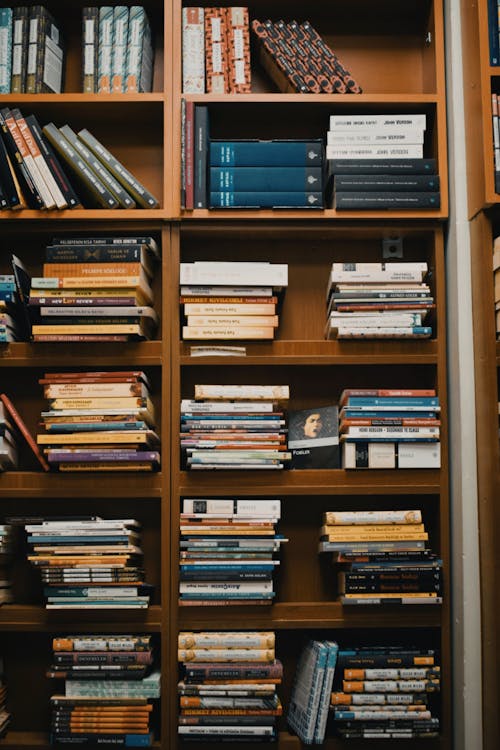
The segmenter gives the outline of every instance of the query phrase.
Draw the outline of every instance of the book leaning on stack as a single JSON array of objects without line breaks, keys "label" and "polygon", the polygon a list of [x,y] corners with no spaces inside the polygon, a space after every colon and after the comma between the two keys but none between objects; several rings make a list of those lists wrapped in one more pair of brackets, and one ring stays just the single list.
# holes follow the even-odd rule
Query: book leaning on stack
[{"label": "book leaning on stack", "polygon": [[310,640],[301,653],[297,665],[293,683],[287,717],[287,722],[291,730],[301,739],[304,744],[322,744],[325,738],[331,693],[338,655],[338,645],[335,641],[323,640],[325,641]]},{"label": "book leaning on stack", "polygon": [[435,158],[424,158],[424,145],[426,130],[426,114],[395,114],[391,115],[331,115],[330,120],[330,129],[327,133],[326,157],[329,175],[333,175],[333,208],[340,210],[413,210],[440,209],[440,185]]},{"label": "book leaning on stack", "polygon": [[288,265],[282,264],[247,262],[197,262],[180,264],[181,303],[186,323],[182,329],[182,338],[186,340],[206,339],[265,340],[274,338],[279,322],[277,311],[288,283]]},{"label": "book leaning on stack", "polygon": [[415,468],[436,469],[440,467],[440,409],[439,400],[434,389],[347,389],[342,392],[340,400],[340,439],[342,447],[342,466],[347,469],[366,468],[374,469]]},{"label": "book leaning on stack", "polygon": [[158,316],[153,307],[154,299],[151,283],[159,257],[159,249],[155,240],[148,236],[119,237],[55,237],[45,249],[45,260],[42,277],[32,278],[29,302],[32,321],[32,336],[34,341],[91,342],[99,341],[120,342],[153,338],[158,325]]},{"label": "book leaning on stack", "polygon": [[28,559],[40,571],[47,608],[60,610],[69,609],[93,610],[98,609],[143,609],[149,606],[153,586],[144,583],[144,573],[142,569],[142,550],[140,546],[140,524],[134,519],[103,519],[95,516],[85,519],[68,517],[65,521],[40,518],[26,524],[27,542],[30,548]]},{"label": "book leaning on stack", "polygon": [[193,606],[261,605],[272,604],[275,596],[273,574],[280,563],[272,557],[275,552],[279,552],[282,543],[288,541],[281,535],[276,533],[276,525],[280,518],[281,500],[214,499],[206,500],[184,499],[180,522],[180,569],[179,580],[180,606]]},{"label": "book leaning on stack", "polygon": [[[6,603],[11,603],[13,600],[11,588],[12,584],[10,568],[13,556],[14,549],[13,528],[10,523],[0,524],[0,605]],[[0,709],[0,734],[2,729],[1,712],[1,706]]]},{"label": "book leaning on stack", "polygon": [[153,669],[153,653],[150,635],[66,635],[53,638],[53,663],[46,676],[51,679],[65,680],[63,693],[51,695],[51,745],[75,744],[93,746],[108,744],[130,747],[150,747],[153,742],[151,721],[154,703],[160,696],[160,672]]},{"label": "book leaning on stack", "polygon": [[338,592],[340,600],[344,605],[402,604],[442,604],[442,560],[428,548],[428,534],[422,521],[421,510],[403,510],[381,511],[329,511],[324,514],[320,537],[319,552],[332,552],[333,561],[338,567]]},{"label": "book leaning on stack", "polygon": [[407,262],[367,263],[344,262],[333,263],[327,287],[327,322],[325,330],[325,339],[418,339],[431,337],[432,331],[430,312],[435,306],[429,285],[425,280],[428,272],[427,262]]},{"label": "book leaning on stack", "polygon": [[154,429],[154,407],[150,397],[150,381],[143,371],[101,372],[85,372],[45,373],[38,383],[44,387],[44,395],[48,400],[48,410],[41,412],[41,422],[46,432],[37,435],[37,444],[42,447],[50,467],[62,471],[150,471],[159,469],[159,438]]},{"label": "book leaning on stack", "polygon": [[180,708],[178,732],[180,738],[189,740],[242,741],[272,741],[277,739],[277,719],[282,713],[282,706],[276,690],[282,680],[283,672],[282,663],[275,658],[275,632],[209,632],[198,632],[180,632],[178,639],[178,661],[182,664],[180,681],[178,685]]},{"label": "book leaning on stack", "polygon": [[436,699],[440,691],[440,668],[435,650],[409,646],[400,646],[392,644],[387,646],[340,648],[331,696],[333,732],[342,739],[399,739],[430,738],[439,736],[440,720],[436,715],[438,708]]},{"label": "book leaning on stack", "polygon": [[181,426],[180,439],[182,463],[188,469],[196,470],[215,469],[284,469],[292,457],[286,446],[286,423],[283,409],[289,399],[289,387],[284,385],[211,385],[195,385],[194,399],[181,402]]},{"label": "book leaning on stack", "polygon": [[7,690],[4,675],[4,669],[3,658],[0,656],[0,737],[3,737],[10,722],[11,716],[7,709],[6,700],[7,702]]}]

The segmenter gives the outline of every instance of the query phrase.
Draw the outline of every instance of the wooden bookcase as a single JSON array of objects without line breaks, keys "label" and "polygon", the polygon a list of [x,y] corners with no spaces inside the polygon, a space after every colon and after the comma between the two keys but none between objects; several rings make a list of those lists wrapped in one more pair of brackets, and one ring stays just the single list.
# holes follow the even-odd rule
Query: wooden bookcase
[{"label": "wooden bookcase", "polygon": [[[152,632],[162,669],[162,699],[155,726],[157,749],[177,746],[177,631],[188,628],[211,629],[267,628],[277,630],[277,651],[286,669],[281,693],[286,708],[298,655],[308,636],[330,636],[342,643],[418,643],[440,649],[443,674],[441,701],[442,732],[439,739],[411,745],[451,750],[451,675],[446,317],[443,224],[448,214],[443,17],[441,3],[354,0],[348,7],[336,1],[321,9],[293,0],[286,7],[257,0],[248,3],[251,18],[311,20],[363,87],[362,95],[304,96],[276,92],[262,70],[253,65],[253,93],[239,96],[198,95],[192,99],[209,107],[213,135],[221,137],[324,137],[331,113],[425,113],[429,121],[424,154],[436,157],[441,183],[441,210],[412,212],[259,211],[184,211],[180,209],[181,73],[181,1],[145,0],[157,40],[153,93],[103,96],[80,94],[80,0],[69,7],[61,0],[47,0],[47,5],[63,24],[68,44],[65,92],[61,95],[1,96],[0,104],[36,114],[41,121],[90,128],[160,200],[160,209],[127,211],[1,212],[3,248],[17,253],[34,273],[41,267],[43,247],[53,234],[152,233],[162,244],[162,268],[155,281],[156,305],[163,321],[155,341],[119,345],[11,344],[0,350],[0,388],[11,394],[33,433],[43,401],[37,378],[45,369],[144,368],[152,378],[162,441],[162,471],[151,475],[48,475],[38,471],[27,451],[22,454],[20,470],[0,475],[1,520],[9,515],[98,513],[136,516],[143,524],[146,573],[157,588],[152,607],[142,614],[47,613],[41,604],[40,583],[25,561],[17,558],[14,571],[16,604],[0,607],[0,627],[12,725],[0,748],[48,748],[49,698],[55,687],[46,677],[52,635],[62,632]],[[343,387],[436,387],[442,407],[442,469],[433,471],[312,471],[195,473],[181,472],[178,439],[180,397],[192,396],[195,383],[289,383],[292,409],[336,402]],[[281,497],[283,510],[280,530],[291,539],[282,551],[276,603],[272,607],[178,608],[178,546],[180,501],[185,497],[238,497]],[[316,551],[322,512],[328,509],[400,508],[421,507],[432,547],[444,559],[445,599],[443,606],[343,608],[336,600],[335,568]],[[181,341],[178,296],[179,262],[195,260],[242,259],[289,263],[289,280],[276,341],[248,344],[245,358],[191,357],[189,345]],[[383,260],[382,239],[402,237],[404,260],[426,260],[432,271],[431,284],[436,303],[433,338],[424,341],[338,342],[324,340],[326,282],[333,260]],[[300,741],[288,732],[283,716],[278,750],[300,750]],[[341,748],[337,740],[327,739],[328,750]]]}]

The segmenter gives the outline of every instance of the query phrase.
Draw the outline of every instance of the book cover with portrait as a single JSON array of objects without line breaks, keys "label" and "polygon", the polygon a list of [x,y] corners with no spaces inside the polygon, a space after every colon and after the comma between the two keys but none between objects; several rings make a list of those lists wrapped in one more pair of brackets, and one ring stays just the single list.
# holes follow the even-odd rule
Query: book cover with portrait
[{"label": "book cover with portrait", "polygon": [[333,469],[340,468],[339,436],[338,429],[338,406],[323,406],[289,412],[289,432],[288,447],[292,454],[291,469]]}]

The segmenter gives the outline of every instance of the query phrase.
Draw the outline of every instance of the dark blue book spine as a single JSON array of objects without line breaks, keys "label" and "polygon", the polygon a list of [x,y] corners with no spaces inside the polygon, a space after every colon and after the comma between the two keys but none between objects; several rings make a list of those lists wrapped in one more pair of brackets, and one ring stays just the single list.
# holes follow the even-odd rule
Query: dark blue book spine
[{"label": "dark blue book spine", "polygon": [[500,62],[499,35],[499,29],[498,16],[499,10],[497,0],[488,0],[488,29],[489,43],[490,65],[493,66],[498,66]]},{"label": "dark blue book spine", "polygon": [[440,187],[439,176],[435,175],[363,175],[336,175],[334,178],[334,186],[336,191],[388,191],[417,192],[421,191],[438,192]]},{"label": "dark blue book spine", "polygon": [[304,191],[313,190],[317,192],[321,191],[323,186],[322,167],[271,167],[264,170],[258,167],[210,167],[210,190],[223,192],[232,191]]},{"label": "dark blue book spine", "polygon": [[423,191],[417,192],[375,191],[370,192],[346,191],[340,192],[335,190],[334,197],[334,208],[341,210],[393,210],[404,209],[408,210],[417,209],[440,209],[440,192],[427,192]]},{"label": "dark blue book spine", "polygon": [[89,745],[95,747],[98,745],[108,746],[137,747],[152,747],[152,734],[100,734],[96,733],[92,734],[74,734],[70,733],[66,730],[61,731],[53,730],[50,737],[50,743],[53,745]]},{"label": "dark blue book spine", "polygon": [[208,144],[209,142],[209,122],[208,107],[196,105],[194,112],[194,208],[206,208],[208,204],[207,197],[208,188],[207,171]]},{"label": "dark blue book spine", "polygon": [[287,191],[259,192],[261,191],[249,192],[237,191],[227,192],[214,192],[210,191],[210,208],[235,208],[240,207],[251,208],[288,208],[292,207],[311,208],[324,208],[324,203],[323,195],[321,192]]},{"label": "dark blue book spine", "polygon": [[359,406],[372,406],[375,408],[378,406],[395,406],[403,408],[407,406],[420,407],[425,408],[439,406],[439,397],[418,397],[414,396],[408,397],[403,396],[381,397],[349,396],[346,406],[355,408]]},{"label": "dark blue book spine", "polygon": [[392,419],[395,418],[435,418],[436,414],[435,410],[431,411],[405,411],[404,407],[398,411],[388,411],[383,415],[381,413],[375,406],[373,410],[363,410],[352,407],[350,408],[345,408],[342,413],[343,418],[378,418],[386,416]]},{"label": "dark blue book spine", "polygon": [[323,144],[321,140],[311,142],[292,140],[288,141],[211,141],[210,146],[210,166],[250,166],[254,167],[265,166],[321,166],[323,162]]}]

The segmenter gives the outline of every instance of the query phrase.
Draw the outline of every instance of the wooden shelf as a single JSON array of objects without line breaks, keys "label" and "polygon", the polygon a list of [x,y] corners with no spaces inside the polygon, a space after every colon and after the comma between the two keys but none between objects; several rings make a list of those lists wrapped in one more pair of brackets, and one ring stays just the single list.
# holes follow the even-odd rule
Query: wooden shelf
[{"label": "wooden shelf", "polygon": [[251,216],[259,220],[276,220],[281,218],[296,219],[305,219],[329,221],[333,220],[374,219],[386,219],[390,214],[390,221],[405,220],[445,220],[448,216],[447,205],[438,210],[406,211],[337,211],[333,209],[305,209],[301,210],[291,209],[240,209],[236,208],[224,209],[196,209],[192,211],[181,210],[181,219],[190,218],[197,220],[238,220],[247,219]]},{"label": "wooden shelf", "polygon": [[0,212],[0,220],[9,221],[27,221],[52,222],[56,220],[73,221],[108,221],[112,220],[122,222],[167,220],[171,217],[166,209],[160,208],[156,209],[78,209],[58,211],[47,211],[31,210],[11,211],[5,210]]},{"label": "wooden shelf", "polygon": [[198,104],[221,103],[228,103],[234,105],[245,103],[268,103],[275,104],[279,102],[289,104],[333,104],[343,109],[345,105],[349,111],[355,111],[372,104],[384,107],[391,105],[397,106],[400,112],[409,105],[427,105],[437,103],[439,98],[436,94],[417,94],[411,93],[403,94],[364,93],[355,95],[349,94],[300,94],[275,92],[268,93],[232,94],[184,94],[183,98]]},{"label": "wooden shelf", "polygon": [[94,367],[97,359],[100,367],[115,366],[128,367],[132,366],[143,367],[160,366],[162,362],[162,341],[145,341],[144,342],[112,343],[80,343],[77,348],[69,343],[18,342],[7,344],[0,344],[0,368],[23,367],[44,367],[67,366],[69,361],[72,367]]},{"label": "wooden shelf", "polygon": [[152,606],[147,609],[132,611],[105,609],[97,611],[93,610],[47,610],[40,606],[17,605],[13,604],[0,606],[0,630],[51,632],[55,631],[92,633],[98,631],[109,633],[118,632],[157,632],[161,630],[162,611],[159,606]]},{"label": "wooden shelf", "polygon": [[47,497],[56,498],[72,498],[99,497],[116,501],[118,511],[120,497],[160,498],[163,490],[163,473],[138,473],[134,474],[129,472],[76,473],[56,473],[8,471],[0,474],[0,498],[38,498],[42,500]]}]

